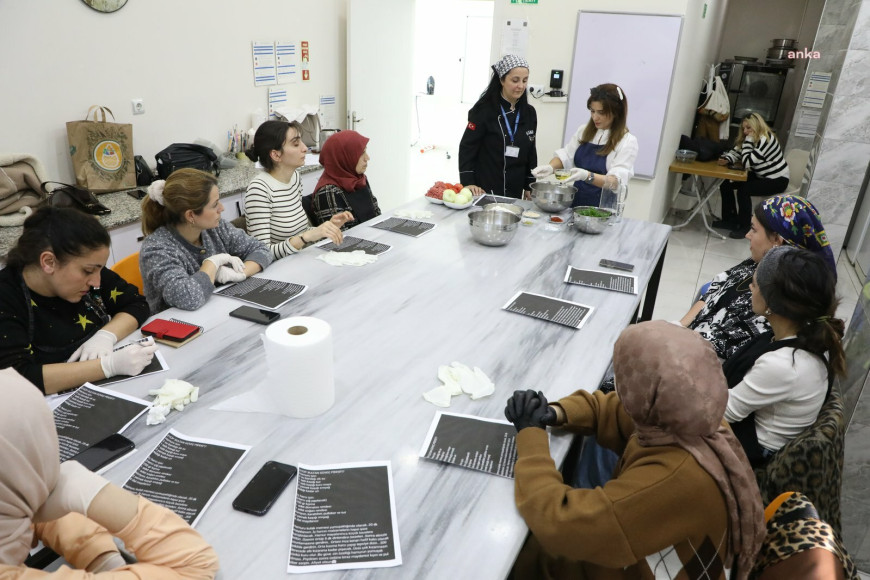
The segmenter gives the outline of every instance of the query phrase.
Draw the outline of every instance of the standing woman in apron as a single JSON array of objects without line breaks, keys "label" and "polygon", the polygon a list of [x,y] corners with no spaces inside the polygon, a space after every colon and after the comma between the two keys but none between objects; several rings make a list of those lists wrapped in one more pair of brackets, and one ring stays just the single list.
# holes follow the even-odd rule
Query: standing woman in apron
[{"label": "standing woman in apron", "polygon": [[590,114],[590,122],[579,128],[565,147],[556,151],[555,156],[548,164],[537,167],[531,172],[539,181],[553,174],[555,169],[572,169],[572,174],[562,183],[573,183],[577,190],[572,206],[599,206],[602,187],[606,184],[612,188],[617,178],[625,186],[634,174],[634,165],[638,151],[638,143],[636,137],[630,134],[626,125],[628,110],[627,97],[619,86],[607,83],[592,88],[587,103]]},{"label": "standing woman in apron", "polygon": [[531,170],[537,163],[535,140],[537,121],[536,110],[528,102],[526,91],[529,73],[528,63],[524,58],[514,55],[506,55],[493,66],[493,75],[487,88],[469,112],[467,125],[459,146],[459,170],[461,183],[470,189],[475,196],[489,193],[521,199],[529,191],[532,180]]},{"label": "standing woman in apron", "polygon": [[114,350],[115,343],[136,330],[149,316],[148,304],[136,287],[105,267],[110,252],[110,235],[95,217],[70,208],[41,207],[25,220],[22,234],[6,257],[5,267],[0,273],[0,369],[12,367],[47,395],[117,375],[138,375],[151,361],[156,348],[152,341]]}]

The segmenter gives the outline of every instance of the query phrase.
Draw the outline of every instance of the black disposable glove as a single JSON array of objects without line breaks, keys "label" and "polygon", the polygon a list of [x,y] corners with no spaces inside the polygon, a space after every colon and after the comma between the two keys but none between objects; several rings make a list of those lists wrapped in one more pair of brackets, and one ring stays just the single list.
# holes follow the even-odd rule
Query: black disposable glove
[{"label": "black disposable glove", "polygon": [[514,424],[518,432],[527,427],[535,427],[544,428],[549,425],[555,425],[557,418],[555,411],[549,407],[547,400],[542,392],[529,389],[525,391],[515,391],[514,395],[508,399],[505,410],[505,417]]}]

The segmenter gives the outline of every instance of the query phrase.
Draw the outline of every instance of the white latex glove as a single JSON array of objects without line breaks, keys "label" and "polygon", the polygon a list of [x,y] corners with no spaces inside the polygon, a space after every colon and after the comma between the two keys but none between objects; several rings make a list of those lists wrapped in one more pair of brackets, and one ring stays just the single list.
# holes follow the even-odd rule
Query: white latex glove
[{"label": "white latex glove", "polygon": [[580,168],[575,168],[571,170],[571,173],[567,179],[562,182],[566,184],[571,184],[577,181],[586,181],[590,174],[587,170]]},{"label": "white latex glove", "polygon": [[547,164],[535,167],[531,172],[534,177],[540,180],[545,178],[550,175],[554,174],[554,170],[552,166]]},{"label": "white latex glove", "polygon": [[96,574],[102,572],[107,572],[128,565],[125,560],[118,551],[103,553],[99,556],[87,566],[86,571],[92,574]]},{"label": "white latex glove", "polygon": [[67,362],[85,361],[105,357],[111,353],[118,339],[112,332],[102,329],[100,329],[89,339],[78,348],[70,357]]},{"label": "white latex glove", "polygon": [[239,272],[229,265],[219,267],[215,275],[215,279],[216,283],[221,284],[244,281],[247,277],[244,271]]},{"label": "white latex glove", "polygon": [[108,356],[100,359],[103,371],[107,378],[119,375],[135,376],[142,372],[143,369],[150,364],[157,349],[157,346],[151,338],[148,342],[142,343],[132,344],[114,351]]},{"label": "white latex glove", "polygon": [[156,390],[150,390],[148,394],[156,397],[146,419],[146,424],[151,425],[159,424],[164,422],[171,409],[182,411],[186,405],[197,401],[199,388],[194,386],[187,382],[175,379],[168,379],[160,389]]},{"label": "white latex glove", "polygon": [[234,257],[229,254],[225,253],[216,254],[209,257],[204,260],[210,262],[214,265],[216,269],[220,269],[220,267],[226,265],[230,265]]},{"label": "white latex glove", "polygon": [[236,256],[231,256],[231,259],[229,263],[224,266],[229,267],[236,272],[243,273],[245,268],[244,261],[240,258]]},{"label": "white latex glove", "polygon": [[71,512],[87,515],[87,510],[95,496],[110,482],[101,476],[93,473],[76,461],[70,460],[60,464],[58,480],[54,488],[50,493],[46,501],[34,515],[33,520],[38,522],[51,521],[59,518]]}]

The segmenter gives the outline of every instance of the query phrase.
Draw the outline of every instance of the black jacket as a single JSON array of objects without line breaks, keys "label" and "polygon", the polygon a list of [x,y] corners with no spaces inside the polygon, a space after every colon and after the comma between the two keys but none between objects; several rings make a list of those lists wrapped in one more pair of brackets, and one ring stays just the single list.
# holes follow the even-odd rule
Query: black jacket
[{"label": "black jacket", "polygon": [[507,119],[513,129],[516,113],[520,115],[514,145],[520,148],[517,157],[505,157],[505,148],[510,145],[509,133],[500,109],[488,102],[479,102],[469,112],[467,125],[459,146],[459,162],[460,182],[465,186],[476,185],[488,192],[520,199],[523,189],[529,189],[534,179],[530,171],[538,165],[535,141],[537,122],[536,110],[531,104],[518,105],[516,112],[510,112],[510,103],[500,98],[502,106],[507,114]]}]

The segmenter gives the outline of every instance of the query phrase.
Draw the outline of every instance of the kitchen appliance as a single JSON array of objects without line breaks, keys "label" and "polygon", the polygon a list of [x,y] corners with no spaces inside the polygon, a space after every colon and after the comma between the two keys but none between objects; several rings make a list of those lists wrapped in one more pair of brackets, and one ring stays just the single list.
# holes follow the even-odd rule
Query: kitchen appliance
[{"label": "kitchen appliance", "polygon": [[726,60],[719,66],[719,75],[728,93],[731,108],[730,133],[729,142],[733,142],[739,130],[743,118],[753,112],[760,114],[771,128],[779,135],[785,121],[786,112],[780,110],[784,90],[793,72],[792,67],[774,66],[767,64],[740,62],[733,60]]},{"label": "kitchen appliance", "polygon": [[340,131],[340,129],[323,129],[320,131],[319,144],[321,150],[329,137]]}]

